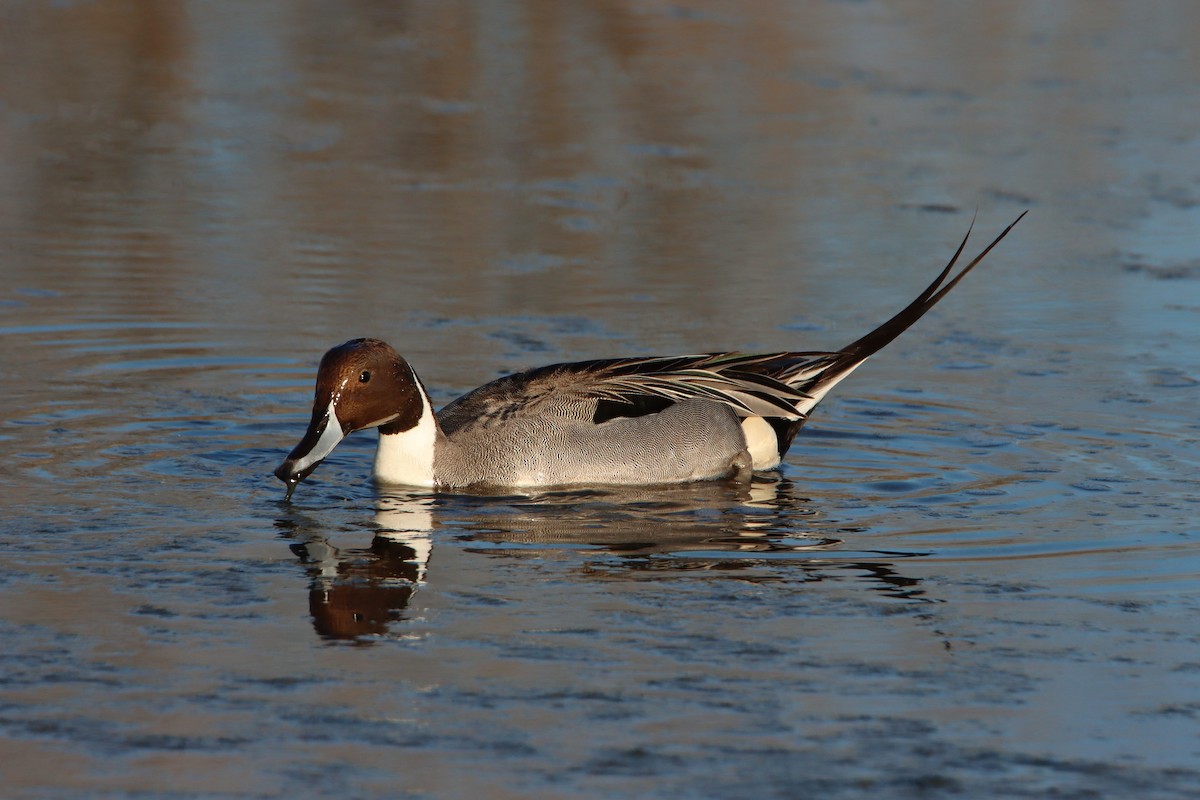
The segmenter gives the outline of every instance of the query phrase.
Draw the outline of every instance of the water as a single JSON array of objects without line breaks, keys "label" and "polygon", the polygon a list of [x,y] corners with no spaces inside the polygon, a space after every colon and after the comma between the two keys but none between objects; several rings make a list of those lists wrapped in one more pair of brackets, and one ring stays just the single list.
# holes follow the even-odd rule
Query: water
[{"label": "water", "polygon": [[[9,797],[543,796],[786,797],[1191,797],[1200,775],[1200,638],[1196,635],[1200,478],[1200,272],[1196,8],[1184,3],[945,4],[844,3],[727,5],[413,4],[408,5],[65,3],[0,10],[0,453],[0,777]],[[752,484],[478,497],[379,491],[368,482],[373,437],[351,436],[286,505],[271,471],[302,434],[320,353],[353,336],[382,336],[407,355],[441,403],[505,371],[561,360],[719,349],[833,348],[851,341],[915,296],[952,252],[977,208],[984,242],[1028,206],[1032,213],[951,298],[824,402],[780,470]]]}]

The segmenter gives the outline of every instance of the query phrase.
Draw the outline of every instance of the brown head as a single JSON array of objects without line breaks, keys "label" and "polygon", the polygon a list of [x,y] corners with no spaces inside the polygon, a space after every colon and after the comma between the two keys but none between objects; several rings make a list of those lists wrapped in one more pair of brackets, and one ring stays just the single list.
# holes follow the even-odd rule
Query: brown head
[{"label": "brown head", "polygon": [[318,368],[312,417],[305,435],[274,474],[289,485],[288,497],[295,484],[309,475],[347,434],[367,428],[381,426],[390,432],[404,431],[416,426],[424,409],[422,390],[410,366],[391,346],[380,340],[366,338],[352,340],[330,350],[323,357]]}]

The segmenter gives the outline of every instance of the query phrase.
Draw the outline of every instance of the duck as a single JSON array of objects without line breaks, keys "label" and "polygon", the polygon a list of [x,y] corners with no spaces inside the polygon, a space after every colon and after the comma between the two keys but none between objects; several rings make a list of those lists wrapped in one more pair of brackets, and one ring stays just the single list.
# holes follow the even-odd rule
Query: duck
[{"label": "duck", "polygon": [[915,300],[870,332],[840,350],[757,353],[721,352],[692,355],[614,358],[553,364],[511,374],[482,385],[434,412],[428,391],[413,368],[392,346],[377,338],[356,338],[327,351],[318,365],[312,414],[306,432],[273,474],[287,485],[286,500],[348,434],[373,427],[380,431],[372,476],[380,484],[455,491],[565,487],[585,485],[649,485],[723,479],[743,480],[780,465],[800,428],[829,391],[928,312],[989,254],[1027,213],[1023,212],[971,261],[953,274],[973,229],[974,220],[948,264]]}]

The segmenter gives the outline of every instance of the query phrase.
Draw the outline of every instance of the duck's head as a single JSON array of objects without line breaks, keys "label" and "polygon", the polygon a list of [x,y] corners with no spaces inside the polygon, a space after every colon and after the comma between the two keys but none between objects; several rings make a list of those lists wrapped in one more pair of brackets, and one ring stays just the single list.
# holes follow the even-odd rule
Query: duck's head
[{"label": "duck's head", "polygon": [[308,476],[345,436],[355,431],[378,426],[389,426],[403,431],[416,425],[423,411],[422,391],[410,366],[391,346],[381,340],[365,338],[349,341],[328,351],[323,357],[318,368],[312,417],[305,435],[273,474],[288,485],[288,498],[297,483]]}]

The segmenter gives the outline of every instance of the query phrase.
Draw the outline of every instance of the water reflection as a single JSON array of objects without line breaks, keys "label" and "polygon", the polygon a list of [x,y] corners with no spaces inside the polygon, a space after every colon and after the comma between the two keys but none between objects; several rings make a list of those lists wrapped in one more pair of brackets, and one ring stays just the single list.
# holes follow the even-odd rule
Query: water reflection
[{"label": "water reflection", "polygon": [[430,513],[431,498],[403,498],[381,497],[375,520],[379,528],[367,548],[338,548],[324,533],[319,519],[305,514],[298,514],[278,520],[277,525],[292,542],[289,547],[307,567],[309,578],[309,607],[316,633],[328,639],[355,639],[386,634],[389,624],[402,620],[411,598],[424,581],[431,548],[432,517]]},{"label": "water reflection", "polygon": [[578,555],[573,573],[588,580],[647,579],[698,573],[753,582],[857,581],[869,591],[895,599],[928,601],[920,580],[900,574],[895,563],[924,554],[916,552],[856,551],[847,547],[843,536],[862,532],[830,523],[804,499],[794,496],[792,483],[781,478],[757,476],[753,484],[711,483],[672,487],[569,490],[517,496],[491,496],[413,493],[383,490],[377,495],[372,538],[368,547],[337,547],[320,514],[307,514],[292,508],[276,524],[308,571],[309,606],[316,632],[324,638],[363,641],[397,632],[393,626],[409,618],[407,609],[420,588],[437,577],[430,575],[435,536],[464,553],[499,558],[535,559]]}]

